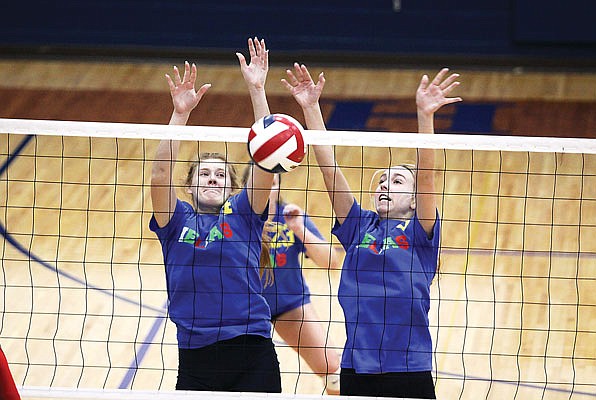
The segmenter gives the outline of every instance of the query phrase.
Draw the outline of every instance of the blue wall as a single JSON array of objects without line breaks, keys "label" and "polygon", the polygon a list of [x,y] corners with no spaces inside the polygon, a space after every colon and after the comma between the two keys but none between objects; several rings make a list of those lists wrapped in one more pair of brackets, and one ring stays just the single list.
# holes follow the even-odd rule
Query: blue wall
[{"label": "blue wall", "polygon": [[[575,57],[592,61],[596,56],[596,0],[568,0],[564,2],[549,0],[451,0],[416,0],[272,1],[102,0],[20,1],[5,2],[0,29],[0,45],[3,49],[30,48],[138,48],[163,51],[197,49],[219,51],[242,49],[248,35],[266,37],[270,48],[293,53],[332,53],[347,55],[425,55],[531,57],[536,56],[566,59]],[[394,2],[402,4],[399,12],[394,9]]]}]

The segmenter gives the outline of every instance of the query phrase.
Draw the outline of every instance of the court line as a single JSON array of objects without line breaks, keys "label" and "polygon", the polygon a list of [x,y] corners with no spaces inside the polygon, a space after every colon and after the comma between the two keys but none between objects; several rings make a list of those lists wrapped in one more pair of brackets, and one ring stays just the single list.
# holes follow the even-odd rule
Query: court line
[{"label": "court line", "polygon": [[[144,340],[137,351],[135,351],[135,355],[128,368],[126,373],[118,387],[118,389],[128,389],[134,379],[139,366],[141,365],[149,348],[163,323],[165,322],[165,318],[156,317],[152,326]],[[167,305],[167,300],[164,307],[165,309]]]},{"label": "court line", "polygon": [[[141,307],[158,313],[152,326],[148,334],[137,351],[135,353],[135,357],[131,362],[123,379],[118,388],[123,389],[127,388],[134,378],[137,368],[142,362],[149,348],[149,345],[157,333],[165,318],[167,310],[167,301],[161,309],[146,305],[142,305],[136,301],[115,293],[106,289],[99,288],[68,273],[60,270],[56,267],[45,261],[27,249],[12,236],[7,231],[3,224],[0,221],[0,235],[4,237],[12,246],[25,256],[46,268],[89,289],[96,290],[111,297],[122,301],[126,303]],[[9,154],[6,161],[0,167],[0,176],[2,176],[7,169],[34,137],[34,135],[27,135],[19,144],[15,149],[13,153]]]},{"label": "court line", "polygon": [[[22,254],[46,268],[58,274],[83,286],[100,292],[106,295],[136,306],[165,315],[166,309],[162,309],[147,305],[143,305],[138,302],[112,292],[112,291],[95,286],[69,273],[59,270],[57,266],[54,266],[42,259],[27,249],[12,236],[7,230],[4,225],[0,221],[0,236],[2,236],[16,249]],[[16,148],[14,152],[8,155],[7,161],[0,166],[0,177],[26,146],[34,137],[34,135],[28,135]]]}]

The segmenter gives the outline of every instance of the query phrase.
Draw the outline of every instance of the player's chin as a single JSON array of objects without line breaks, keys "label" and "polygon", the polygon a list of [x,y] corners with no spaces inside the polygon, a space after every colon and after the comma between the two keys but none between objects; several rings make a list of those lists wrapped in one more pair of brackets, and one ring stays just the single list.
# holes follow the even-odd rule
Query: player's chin
[{"label": "player's chin", "polygon": [[385,202],[381,202],[377,204],[377,206],[376,210],[379,215],[386,218],[390,210],[387,203]]},{"label": "player's chin", "polygon": [[211,206],[221,206],[224,202],[223,194],[221,193],[204,193],[201,202],[206,205]]}]

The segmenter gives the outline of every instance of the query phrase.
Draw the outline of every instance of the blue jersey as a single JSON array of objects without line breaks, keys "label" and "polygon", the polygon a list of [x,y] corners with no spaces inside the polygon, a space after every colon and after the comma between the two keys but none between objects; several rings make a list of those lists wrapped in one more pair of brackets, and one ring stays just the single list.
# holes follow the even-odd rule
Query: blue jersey
[{"label": "blue jersey", "polygon": [[219,214],[198,214],[189,203],[178,200],[172,217],[165,227],[159,228],[153,217],[150,222],[150,229],[156,233],[162,246],[166,275],[169,304],[169,316],[177,327],[178,346],[185,349],[198,348],[220,341],[248,334],[271,338],[270,310],[263,296],[259,268],[262,232],[266,215],[259,216],[253,212],[245,189],[238,194],[230,197],[222,207]]},{"label": "blue jersey", "polygon": [[332,232],[339,240],[346,251],[341,277],[338,298],[344,312],[347,337],[341,364],[342,368],[353,368],[359,373],[415,372],[432,370],[432,344],[429,330],[430,286],[436,272],[438,258],[440,223],[437,213],[432,239],[428,238],[416,215],[411,220],[380,219],[378,213],[362,209],[355,200],[343,224],[336,223]]},{"label": "blue jersey", "polygon": [[[276,225],[270,234],[271,240],[271,254],[274,277],[273,285],[265,287],[263,293],[270,307],[273,319],[286,312],[310,303],[310,292],[301,270],[302,259],[305,255],[306,250],[303,242],[295,237],[294,233],[287,225],[283,214],[284,204],[278,204],[272,222]],[[305,227],[318,237],[324,239],[312,221],[305,214],[304,219]]]}]

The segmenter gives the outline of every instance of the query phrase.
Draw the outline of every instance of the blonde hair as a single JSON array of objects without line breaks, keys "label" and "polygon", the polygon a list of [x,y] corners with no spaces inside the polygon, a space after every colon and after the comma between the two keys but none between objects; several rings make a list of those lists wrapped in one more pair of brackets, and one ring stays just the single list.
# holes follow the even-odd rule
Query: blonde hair
[{"label": "blonde hair", "polygon": [[[277,228],[271,222],[271,216],[268,214],[268,218],[264,226],[261,240],[262,240],[260,260],[260,276],[265,287],[271,286],[274,282],[273,263],[270,255],[272,246],[271,239],[277,231]],[[250,161],[244,170],[242,176],[241,184],[246,187],[250,173],[254,166],[254,162]],[[281,184],[281,180],[278,175],[279,182]]]}]

